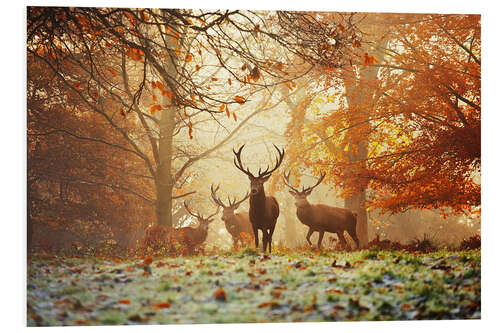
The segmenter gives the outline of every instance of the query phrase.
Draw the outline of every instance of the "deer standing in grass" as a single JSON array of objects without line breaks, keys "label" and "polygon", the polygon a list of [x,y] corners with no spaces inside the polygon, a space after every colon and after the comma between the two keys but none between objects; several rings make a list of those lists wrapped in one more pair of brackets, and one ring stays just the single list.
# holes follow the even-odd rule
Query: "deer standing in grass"
[{"label": "deer standing in grass", "polygon": [[322,240],[325,232],[336,233],[340,241],[344,246],[349,247],[344,236],[344,231],[347,231],[359,249],[359,241],[356,232],[357,215],[348,209],[328,206],[323,204],[310,204],[306,198],[311,194],[313,189],[319,185],[323,180],[326,174],[322,173],[316,184],[310,187],[304,188],[300,191],[291,185],[289,179],[290,171],[287,175],[285,172],[284,179],[285,185],[290,188],[289,192],[296,200],[295,204],[297,208],[296,214],[301,223],[309,227],[306,239],[311,246],[310,238],[313,232],[319,232],[317,247],[321,248]]},{"label": "deer standing in grass", "polygon": [[234,197],[232,202],[228,195],[228,202],[227,206],[217,195],[219,185],[214,189],[212,184],[211,189],[211,195],[213,200],[218,206],[222,207],[222,219],[225,223],[225,227],[232,237],[233,243],[233,247],[237,249],[239,241],[242,247],[246,244],[243,234],[247,234],[251,238],[253,234],[252,224],[251,224],[248,212],[235,213],[235,211],[243,201],[249,198],[249,193],[246,194],[243,199],[238,201]]},{"label": "deer standing in grass", "polygon": [[260,229],[263,235],[262,239],[264,253],[269,247],[269,254],[271,251],[272,237],[279,214],[279,206],[277,201],[274,197],[265,195],[264,188],[264,184],[270,177],[273,172],[279,167],[283,160],[284,154],[284,149],[280,151],[278,147],[274,146],[278,152],[275,165],[270,171],[268,166],[263,172],[260,167],[257,177],[250,172],[248,168],[245,169],[241,161],[241,153],[245,145],[242,145],[238,151],[232,150],[235,156],[234,161],[235,166],[241,171],[247,175],[250,181],[250,204],[249,215],[255,239],[255,245],[257,250],[259,244],[258,231]]},{"label": "deer standing in grass", "polygon": [[213,221],[213,217],[220,211],[218,206],[216,212],[212,214],[205,218],[199,212],[193,213],[188,206],[186,202],[184,202],[184,206],[187,212],[192,216],[196,218],[199,224],[198,228],[188,227],[184,227],[175,229],[174,228],[172,232],[177,242],[186,247],[189,251],[191,253],[198,247],[202,245],[205,241],[207,237],[208,233],[208,225]]}]

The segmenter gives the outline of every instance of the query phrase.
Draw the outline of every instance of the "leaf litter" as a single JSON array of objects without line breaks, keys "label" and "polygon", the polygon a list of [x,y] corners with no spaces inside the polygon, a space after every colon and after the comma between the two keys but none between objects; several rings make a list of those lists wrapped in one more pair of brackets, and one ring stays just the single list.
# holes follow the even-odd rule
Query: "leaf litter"
[{"label": "leaf litter", "polygon": [[481,289],[480,250],[453,252],[442,251],[424,254],[399,251],[383,251],[365,250],[356,252],[290,253],[276,253],[269,256],[245,253],[230,253],[207,257],[147,258],[143,260],[105,260],[93,258],[56,258],[33,256],[28,264],[27,304],[28,312],[28,326],[38,326],[206,323],[285,322],[375,320],[466,319],[481,318]]}]

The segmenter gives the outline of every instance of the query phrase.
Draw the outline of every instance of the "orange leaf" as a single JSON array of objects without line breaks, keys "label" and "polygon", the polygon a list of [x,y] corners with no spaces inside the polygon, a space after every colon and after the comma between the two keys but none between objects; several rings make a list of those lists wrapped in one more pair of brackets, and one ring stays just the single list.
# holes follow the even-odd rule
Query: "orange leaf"
[{"label": "orange leaf", "polygon": [[153,105],[150,109],[151,114],[153,114],[157,111],[159,111],[163,108],[159,105],[155,104],[156,105]]},{"label": "orange leaf", "polygon": [[245,97],[240,96],[236,96],[235,95],[234,100],[241,105],[245,103],[247,101],[243,98]]},{"label": "orange leaf", "polygon": [[226,294],[223,288],[218,288],[214,294],[214,296],[217,300],[222,301],[226,301]]},{"label": "orange leaf", "polygon": [[170,308],[171,304],[168,302],[161,302],[156,304],[152,307],[156,309]]},{"label": "orange leaf", "polygon": [[[151,256],[147,256],[144,260],[144,264],[149,265],[151,264],[153,260]],[[160,109],[162,108],[158,105],[160,108]]]},{"label": "orange leaf", "polygon": [[210,79],[213,81],[217,81],[218,79],[214,77]]},{"label": "orange leaf", "polygon": [[157,100],[157,96],[155,95],[152,96],[153,101],[156,101]]},{"label": "orange leaf", "polygon": [[173,98],[173,94],[172,92],[168,90],[164,90],[163,92],[162,90],[162,96],[166,96],[165,95],[169,98],[171,99]]},{"label": "orange leaf", "polygon": [[165,88],[163,84],[161,83],[163,82],[157,81],[156,82],[156,87],[161,90],[163,90],[161,91],[165,90]]},{"label": "orange leaf", "polygon": [[107,72],[108,70],[111,74],[111,75],[115,76],[118,74],[111,68],[107,68]]},{"label": "orange leaf", "polygon": [[226,114],[228,118],[230,117],[230,113],[227,105],[225,105],[226,109]]},{"label": "orange leaf", "polygon": [[194,57],[190,54],[186,55],[185,61],[188,62],[190,62],[193,58]]},{"label": "orange leaf", "polygon": [[123,304],[131,304],[130,300],[126,299],[123,299],[118,301],[120,302],[118,303]]},{"label": "orange leaf", "polygon": [[228,78],[228,84],[231,85],[232,85],[232,83],[231,78]]},{"label": "orange leaf", "polygon": [[233,112],[233,117],[236,122],[237,120],[237,118],[235,112]]},{"label": "orange leaf", "polygon": [[197,72],[198,71],[200,70],[200,66],[198,65],[195,66]]},{"label": "orange leaf", "polygon": [[223,112],[225,108],[225,104],[222,104],[219,109],[219,112]]},{"label": "orange leaf", "polygon": [[76,85],[74,86],[76,89],[80,89],[81,83],[76,83],[78,84],[74,84]]},{"label": "orange leaf", "polygon": [[176,48],[174,51],[177,56],[180,57],[181,56],[181,52],[180,49]]},{"label": "orange leaf", "polygon": [[259,303],[258,308],[270,307],[273,308],[278,306],[279,304],[276,302],[265,302],[260,304]]}]

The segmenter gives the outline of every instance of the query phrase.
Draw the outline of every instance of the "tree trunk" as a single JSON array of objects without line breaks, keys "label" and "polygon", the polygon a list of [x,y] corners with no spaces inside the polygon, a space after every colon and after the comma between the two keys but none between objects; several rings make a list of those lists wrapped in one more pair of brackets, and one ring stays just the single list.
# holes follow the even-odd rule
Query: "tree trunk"
[{"label": "tree trunk", "polygon": [[[156,205],[157,225],[166,226],[172,227],[173,223],[172,218],[172,195],[175,182],[174,177],[174,173],[172,169],[173,145],[173,139],[176,123],[178,109],[173,100],[166,95],[161,97],[161,106],[170,105],[170,107],[162,109],[159,124],[159,162],[157,166],[157,183],[156,187],[157,197]],[[178,65],[174,61],[172,57],[167,57],[167,61],[163,65],[166,72],[169,78],[173,78],[172,82],[178,82],[174,79],[178,76],[176,69]],[[173,49],[177,47],[172,38],[166,38],[166,48]],[[174,87],[170,87],[165,79],[163,85],[168,89],[175,91]],[[180,43],[183,43],[181,38]]]},{"label": "tree trunk", "polygon": [[357,213],[356,233],[359,239],[360,245],[362,247],[366,246],[369,240],[368,229],[368,218],[366,208],[366,190],[361,190],[361,191],[351,196],[345,198],[344,203],[345,208]]},{"label": "tree trunk", "polygon": [[[156,204],[157,222],[158,225],[167,226],[172,226],[172,197],[174,182],[172,168],[173,144],[173,135],[175,127],[175,120],[177,111],[175,107],[171,107],[162,111],[160,120],[159,159],[159,164],[157,170],[157,200]],[[170,104],[170,100],[166,95],[162,99],[162,105]]]},{"label": "tree trunk", "polygon": [[[353,125],[360,120],[359,114],[364,113],[363,119],[368,119],[373,107],[376,105],[376,99],[380,96],[376,90],[378,86],[372,83],[377,80],[379,68],[374,66],[363,66],[360,71],[359,79],[355,79],[350,82],[347,79],[346,90],[347,102],[351,111]],[[345,198],[344,202],[345,208],[349,209],[357,213],[357,222],[356,231],[362,247],[366,246],[369,241],[368,228],[368,215],[366,209],[366,190],[369,182],[364,181],[360,181],[360,185],[358,191],[352,195]],[[368,144],[370,128],[370,124],[366,122],[363,126],[367,134],[357,142],[351,143],[348,152],[349,159],[351,163],[356,163],[356,161],[360,161],[364,164],[368,156]],[[383,38],[379,42],[374,53],[375,57],[381,61],[384,56],[384,51],[389,41]],[[358,130],[356,127],[351,130]]]}]

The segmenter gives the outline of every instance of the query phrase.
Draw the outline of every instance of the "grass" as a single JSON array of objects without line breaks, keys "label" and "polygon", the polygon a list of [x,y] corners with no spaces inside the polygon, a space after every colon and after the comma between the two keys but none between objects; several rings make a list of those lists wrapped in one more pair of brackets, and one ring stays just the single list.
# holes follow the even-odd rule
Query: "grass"
[{"label": "grass", "polygon": [[149,266],[139,259],[117,261],[93,258],[53,258],[45,256],[32,256],[28,264],[28,326],[99,325],[193,323],[291,322],[373,320],[458,319],[481,318],[481,289],[480,250],[454,251],[441,251],[422,254],[387,250],[368,250],[353,252],[276,252],[267,257],[250,249],[241,251],[209,256],[174,257],[157,257]]}]

